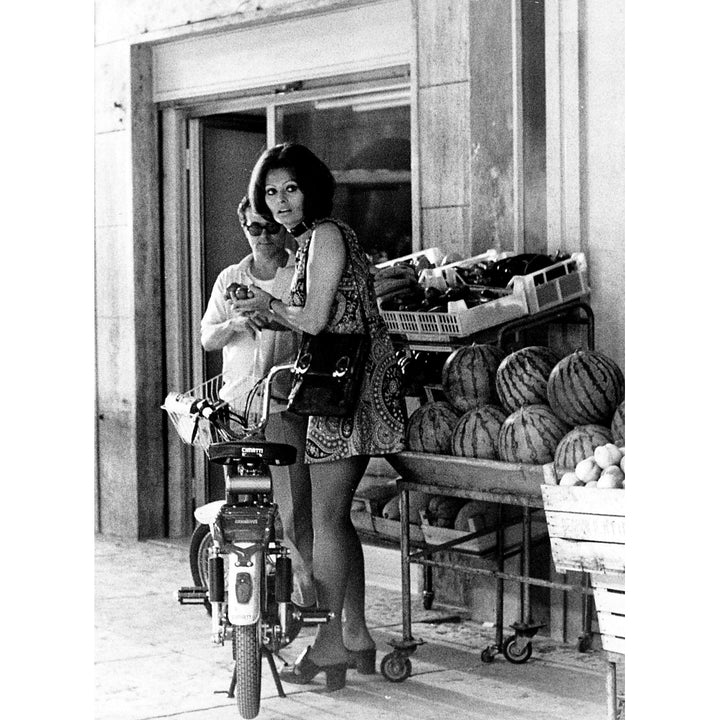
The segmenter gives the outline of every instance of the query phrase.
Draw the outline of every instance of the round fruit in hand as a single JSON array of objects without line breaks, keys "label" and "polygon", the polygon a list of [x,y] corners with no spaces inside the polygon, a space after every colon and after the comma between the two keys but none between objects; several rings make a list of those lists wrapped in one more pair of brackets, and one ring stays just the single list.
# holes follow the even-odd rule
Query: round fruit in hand
[{"label": "round fruit in hand", "polygon": [[601,469],[592,456],[583,460],[577,464],[575,471],[576,476],[585,483],[598,480],[601,474]]},{"label": "round fruit in hand", "polygon": [[225,299],[230,300],[235,299],[235,294],[236,290],[240,287],[240,283],[233,282],[226,288]]},{"label": "round fruit in hand", "polygon": [[617,446],[611,443],[606,444],[598,447],[594,450],[594,458],[601,469],[605,469],[613,465],[619,465],[622,455]]}]

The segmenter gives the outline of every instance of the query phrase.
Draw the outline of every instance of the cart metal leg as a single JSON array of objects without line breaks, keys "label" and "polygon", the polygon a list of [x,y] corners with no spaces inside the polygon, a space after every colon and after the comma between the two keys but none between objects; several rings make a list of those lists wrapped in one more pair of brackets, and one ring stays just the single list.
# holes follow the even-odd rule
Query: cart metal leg
[{"label": "cart metal leg", "polygon": [[607,703],[607,720],[617,720],[617,687],[616,664],[613,660],[608,659],[607,664],[606,681]]},{"label": "cart metal leg", "polygon": [[423,641],[412,638],[411,621],[411,606],[412,602],[410,576],[409,497],[409,491],[403,487],[399,493],[400,522],[401,526],[400,541],[403,637],[401,641],[392,640],[388,642],[394,649],[383,658],[380,667],[382,675],[391,682],[402,682],[410,676],[412,671],[412,665],[409,657]]}]

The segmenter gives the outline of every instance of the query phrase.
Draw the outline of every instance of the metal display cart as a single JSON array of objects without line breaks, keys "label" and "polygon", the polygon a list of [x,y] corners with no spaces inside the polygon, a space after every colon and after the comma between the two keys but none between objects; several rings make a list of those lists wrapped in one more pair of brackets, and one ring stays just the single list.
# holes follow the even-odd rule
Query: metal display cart
[{"label": "metal display cart", "polygon": [[[529,465],[410,452],[403,452],[386,459],[401,476],[397,483],[400,499],[400,541],[403,635],[402,640],[390,642],[393,650],[382,659],[381,670],[386,679],[396,682],[404,681],[413,672],[410,657],[423,641],[412,635],[410,564],[423,565],[424,598],[432,600],[432,568],[445,568],[464,573],[494,577],[496,581],[496,642],[484,649],[480,659],[490,662],[500,652],[510,662],[517,664],[525,663],[532,654],[532,638],[543,625],[532,621],[530,605],[530,586],[536,586],[583,593],[583,631],[577,647],[581,652],[589,648],[591,635],[589,604],[590,588],[589,577],[583,576],[579,585],[530,577],[533,513],[543,509],[541,489],[544,479],[542,466]],[[471,567],[434,558],[440,552],[458,552],[457,546],[478,537],[488,531],[471,532],[438,545],[410,541],[409,491],[497,503],[494,569]],[[528,330],[553,325],[578,325],[585,328],[587,349],[594,350],[594,318],[591,307],[582,299],[575,299],[561,305],[484,330],[472,336],[447,338],[393,337],[396,347],[417,351],[450,353],[456,348],[473,342],[497,344],[504,349],[520,346],[520,336]],[[517,574],[505,572],[506,549],[503,504],[522,507],[522,539],[519,550],[521,573]],[[504,585],[508,581],[521,583],[520,618],[511,625],[515,633],[505,638],[503,610]]]}]

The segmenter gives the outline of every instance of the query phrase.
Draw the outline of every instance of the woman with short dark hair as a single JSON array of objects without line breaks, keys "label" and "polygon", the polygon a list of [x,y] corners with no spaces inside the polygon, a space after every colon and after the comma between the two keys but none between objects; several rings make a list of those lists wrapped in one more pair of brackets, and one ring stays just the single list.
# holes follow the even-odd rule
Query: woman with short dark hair
[{"label": "woman with short dark hair", "polygon": [[319,333],[368,333],[370,346],[357,405],[351,417],[309,417],[305,457],[310,466],[314,539],[313,552],[313,574],[319,606],[334,613],[334,619],[319,627],[314,643],[283,676],[286,681],[303,684],[325,671],[327,689],[343,688],[348,666],[368,674],[375,671],[376,646],[366,626],[363,549],[350,518],[351,502],[370,458],[403,450],[406,418],[399,370],[386,327],[378,312],[369,264],[352,229],[341,221],[329,217],[336,182],[327,166],[305,146],[288,143],[267,149],[256,164],[251,177],[249,194],[256,213],[282,224],[297,239],[296,270],[291,289],[290,304],[255,287],[250,287],[254,295],[242,308],[265,313],[299,331],[315,335]]}]

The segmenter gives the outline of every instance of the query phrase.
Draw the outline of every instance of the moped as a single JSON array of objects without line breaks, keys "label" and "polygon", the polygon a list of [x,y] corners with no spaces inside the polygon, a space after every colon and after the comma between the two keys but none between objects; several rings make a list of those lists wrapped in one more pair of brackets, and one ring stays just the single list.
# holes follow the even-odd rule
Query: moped
[{"label": "moped", "polygon": [[269,442],[263,437],[270,407],[272,381],[280,373],[292,369],[294,365],[280,365],[272,368],[264,379],[246,378],[241,389],[237,382],[229,393],[220,375],[185,393],[170,393],[162,404],[183,441],[204,448],[209,461],[223,465],[226,498],[200,506],[194,513],[198,524],[191,542],[191,565],[195,586],[179,588],[178,599],[181,604],[203,603],[210,610],[212,643],[221,646],[231,638],[234,666],[228,696],[235,696],[240,716],[249,720],[259,714],[262,656],[267,659],[279,696],[285,697],[274,659],[296,637],[302,625],[325,623],[334,615],[321,609],[301,610],[291,603],[292,565],[288,550],[277,537],[277,506],[273,501],[270,467],[292,464],[296,459],[296,449],[290,445]]}]

